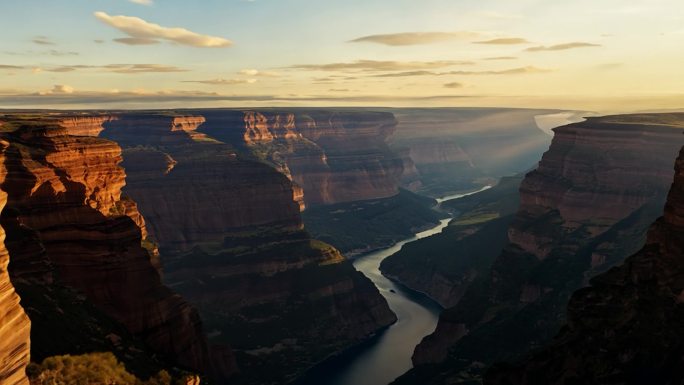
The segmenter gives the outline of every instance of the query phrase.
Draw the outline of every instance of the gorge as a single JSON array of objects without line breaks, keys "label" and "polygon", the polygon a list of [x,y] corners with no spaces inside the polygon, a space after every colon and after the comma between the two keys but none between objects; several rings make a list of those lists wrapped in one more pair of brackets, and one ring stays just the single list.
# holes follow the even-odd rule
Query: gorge
[{"label": "gorge", "polygon": [[[5,112],[0,115],[5,174],[0,188],[8,197],[1,219],[10,267],[0,271],[2,315],[0,332],[13,334],[0,340],[4,380],[24,385],[23,367],[52,357],[110,352],[133,374],[143,380],[164,372],[174,378],[232,384],[321,383],[317,372],[334,367],[338,376],[323,376],[330,384],[386,383],[405,373],[395,383],[437,384],[456,379],[477,381],[495,361],[513,361],[530,350],[549,343],[564,322],[563,308],[574,291],[643,247],[648,226],[660,215],[672,177],[672,163],[682,143],[682,115],[652,114],[599,117],[557,128],[552,144],[542,158],[539,151],[551,138],[532,123],[540,110],[436,110],[430,122],[425,111],[402,110],[268,109],[260,110],[208,110],[64,112]],[[528,364],[495,366],[486,381],[504,383]],[[410,122],[441,128],[427,132],[399,134]],[[446,170],[461,174],[460,182],[442,185]],[[497,159],[478,159],[482,151],[499,151]],[[489,127],[477,143],[476,122]],[[448,120],[460,115],[462,122],[449,131]],[[440,314],[440,306],[415,291],[426,293],[447,309]],[[458,165],[471,171],[452,171]]]}]

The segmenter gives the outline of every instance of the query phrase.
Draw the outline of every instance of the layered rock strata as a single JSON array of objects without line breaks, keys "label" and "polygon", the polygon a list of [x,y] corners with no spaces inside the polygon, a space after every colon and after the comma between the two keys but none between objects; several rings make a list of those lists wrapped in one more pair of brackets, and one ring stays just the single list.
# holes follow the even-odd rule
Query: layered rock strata
[{"label": "layered rock strata", "polygon": [[391,113],[364,111],[330,111],[313,109],[288,111],[274,110],[223,110],[213,111],[209,110],[195,111],[208,119],[200,130],[224,142],[246,147],[258,157],[272,164],[291,179],[296,187],[301,189],[306,205],[321,205],[384,198],[398,194],[399,183],[406,163],[410,161],[391,151],[386,142],[394,131],[396,121]]},{"label": "layered rock strata", "polygon": [[518,364],[501,364],[491,369],[485,379],[485,384],[671,384],[684,382],[682,362],[684,355],[684,312],[682,306],[684,287],[684,186],[684,148],[676,163],[676,171],[663,216],[651,226],[645,247],[626,260],[624,264],[592,279],[591,286],[575,292],[568,305],[567,323],[549,346],[535,352]]},{"label": "layered rock strata", "polygon": [[[165,281],[199,308],[212,344],[230,344],[236,352],[242,374],[238,381],[263,384],[291,381],[321,360],[363,340],[396,320],[386,302],[368,279],[354,269],[337,250],[326,244],[313,240],[303,229],[296,194],[289,179],[274,167],[241,155],[239,145],[218,140],[203,126],[217,119],[208,110],[203,117],[206,123],[185,126],[185,130],[173,130],[182,121],[201,122],[196,116],[178,116],[126,114],[107,124],[102,135],[124,145],[124,166],[128,175],[126,192],[136,200],[147,222],[148,231],[160,246]],[[259,120],[255,114],[248,137],[264,139],[274,135],[291,137],[286,118],[269,134],[260,130]],[[199,137],[195,134],[201,129],[208,136]]]},{"label": "layered rock strata", "polygon": [[[643,245],[649,224],[660,215],[672,176],[670,164],[682,143],[683,116],[675,114],[658,115],[634,115],[591,118],[584,122],[557,128],[552,145],[536,170],[527,175],[520,188],[521,205],[508,231],[509,243],[495,261],[487,278],[472,285],[456,306],[442,313],[437,331],[418,346],[414,355],[414,363],[425,366],[443,363],[452,374],[441,377],[458,376],[479,371],[484,363],[515,357],[550,340],[564,320],[564,307],[571,293],[585,284],[590,277],[620,262]],[[429,378],[436,371],[426,371]]]},{"label": "layered rock strata", "polygon": [[[28,380],[25,374],[25,368],[29,362],[30,352],[30,322],[19,302],[20,300],[12,284],[8,270],[10,255],[4,244],[5,232],[0,226],[0,383],[10,385],[28,385]],[[4,181],[7,173],[4,164],[5,158],[4,151],[9,144],[3,140],[0,144],[0,167],[0,184]],[[6,192],[0,192],[0,211],[6,204],[7,196]]]},{"label": "layered rock strata", "polygon": [[[199,315],[188,303],[161,283],[155,246],[146,240],[144,221],[133,202],[120,196],[126,175],[118,164],[121,160],[121,149],[116,143],[86,135],[100,132],[92,126],[110,119],[84,117],[83,126],[74,118],[69,118],[67,124],[61,117],[13,121],[14,132],[3,134],[9,145],[6,151],[7,176],[1,188],[8,193],[8,206],[14,214],[4,216],[3,221],[13,226],[10,239],[16,262],[10,266],[13,281],[20,283],[29,306],[49,314],[47,307],[60,306],[63,312],[74,309],[75,314],[65,314],[72,324],[64,326],[72,329],[83,325],[82,332],[86,336],[90,318],[75,316],[85,308],[101,313],[92,320],[108,318],[111,325],[90,325],[96,329],[117,328],[117,323],[125,327],[119,334],[130,333],[171,363],[206,374],[211,371],[211,362]],[[34,346],[46,354],[63,354],[71,351],[53,351],[61,349],[87,350],[86,346],[58,344],[45,334],[50,326],[40,322],[35,331],[49,347]],[[76,306],[73,302],[82,302],[82,307]],[[75,290],[85,295],[71,294]],[[50,292],[49,296],[38,294]]]}]

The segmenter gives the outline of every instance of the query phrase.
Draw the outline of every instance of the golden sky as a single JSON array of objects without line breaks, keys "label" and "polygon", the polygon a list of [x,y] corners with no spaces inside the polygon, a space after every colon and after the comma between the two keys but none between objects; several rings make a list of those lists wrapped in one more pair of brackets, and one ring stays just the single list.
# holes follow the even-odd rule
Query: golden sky
[{"label": "golden sky", "polygon": [[680,0],[477,0],[201,0],[25,0],[4,5],[0,21],[12,34],[6,36],[0,54],[0,107],[81,108],[240,107],[263,106],[484,106],[577,109],[607,112],[684,108],[684,76],[680,75],[684,57],[684,3]]}]

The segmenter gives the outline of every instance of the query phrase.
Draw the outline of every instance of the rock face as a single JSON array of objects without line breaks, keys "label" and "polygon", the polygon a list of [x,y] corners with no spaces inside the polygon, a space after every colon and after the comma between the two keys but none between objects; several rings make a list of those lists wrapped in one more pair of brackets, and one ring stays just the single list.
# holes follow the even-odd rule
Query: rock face
[{"label": "rock face", "polygon": [[[292,380],[322,359],[361,341],[396,320],[386,302],[369,280],[360,273],[333,247],[314,240],[303,230],[296,190],[283,172],[262,162],[238,155],[246,139],[258,141],[293,137],[291,116],[265,119],[262,115],[208,110],[201,116],[172,117],[163,115],[126,114],[108,123],[102,135],[124,145],[124,166],[128,175],[125,192],[136,200],[146,220],[149,233],[160,245],[165,281],[199,308],[212,344],[229,344],[234,349],[242,374],[238,381],[259,384],[281,383]],[[230,120],[237,117],[247,129],[221,132],[234,134],[239,131],[241,139],[235,142],[212,136],[216,127],[229,127]],[[185,130],[174,130],[180,121],[200,122],[206,120],[201,126],[184,124]]]},{"label": "rock face", "polygon": [[495,360],[510,359],[550,340],[563,322],[563,310],[571,293],[586,283],[588,278],[620,262],[642,246],[648,226],[660,213],[672,178],[671,163],[683,141],[682,133],[684,116],[676,114],[634,115],[591,118],[585,122],[557,128],[553,143],[536,170],[527,175],[520,188],[521,205],[508,231],[509,243],[492,265],[490,274],[481,282],[473,284],[456,306],[443,312],[436,333],[428,337],[415,349],[414,362],[420,366],[444,362],[454,376],[461,376],[466,369],[473,371],[473,363],[490,363]]},{"label": "rock face", "polygon": [[[104,122],[104,118],[84,118],[84,127],[71,117],[66,125],[62,119],[43,118],[39,120],[15,121],[17,129],[3,136],[9,143],[6,154],[7,175],[1,189],[8,193],[8,206],[15,212],[10,251],[17,256],[17,263],[10,266],[13,280],[22,283],[27,300],[44,301],[46,296],[31,295],[42,289],[39,285],[50,285],[57,279],[59,283],[83,293],[88,302],[112,320],[125,326],[125,331],[133,334],[170,361],[189,369],[205,373],[210,373],[210,358],[199,315],[188,303],[161,283],[155,247],[146,240],[144,221],[133,202],[120,195],[125,182],[124,170],[117,164],[121,161],[121,149],[116,143],[85,135],[102,131],[92,128],[93,121]],[[86,320],[67,314],[76,325]],[[27,303],[40,311],[44,304]],[[85,348],[74,343],[72,349],[77,350]],[[57,293],[50,304],[60,300]],[[67,309],[67,304],[61,304],[62,309]],[[36,333],[46,332],[37,328]]]},{"label": "rock face", "polygon": [[391,113],[364,111],[330,111],[313,109],[288,111],[274,110],[246,111],[224,110],[215,111],[205,110],[195,112],[206,117],[207,122],[199,129],[213,137],[236,146],[246,146],[260,158],[273,164],[303,190],[304,202],[308,205],[321,205],[384,198],[398,194],[399,183],[407,160],[390,150],[386,143],[389,136],[394,132],[396,121]]},{"label": "rock face", "polygon": [[[10,257],[4,243],[5,231],[0,227],[0,383],[10,385],[28,385],[28,380],[25,374],[25,367],[29,363],[30,347],[30,322],[19,303],[19,297],[16,293],[11,281],[8,269]],[[0,210],[5,206],[7,196],[5,192],[0,192]],[[0,162],[4,163],[5,158],[4,152],[9,143],[1,142],[2,154],[0,154]],[[4,181],[7,173],[3,164],[0,168],[0,181]]]},{"label": "rock face", "polygon": [[485,379],[485,384],[675,384],[684,381],[682,362],[684,355],[684,311],[682,304],[684,289],[684,161],[684,148],[677,161],[675,179],[669,194],[664,214],[650,229],[646,245],[622,265],[591,279],[591,286],[577,291],[572,297],[568,306],[567,324],[549,346],[534,353],[517,365],[498,365],[490,370]]},{"label": "rock face", "polygon": [[416,168],[416,173],[405,173],[402,180],[402,186],[411,190],[432,196],[439,197],[463,191],[476,189],[485,185],[494,183],[498,178],[526,171],[535,165],[550,143],[551,137],[538,128],[534,117],[549,112],[544,111],[519,109],[469,108],[441,109],[392,109],[399,123],[391,140],[390,147],[396,151],[407,151]]},{"label": "rock face", "polygon": [[446,308],[456,305],[473,282],[488,273],[490,265],[508,242],[507,230],[519,205],[519,197],[518,188],[524,176],[503,177],[496,186],[488,190],[456,200],[443,202],[440,207],[442,210],[454,212],[456,218],[439,234],[409,243],[398,252],[382,261],[380,268],[383,274],[417,291],[425,293]]}]

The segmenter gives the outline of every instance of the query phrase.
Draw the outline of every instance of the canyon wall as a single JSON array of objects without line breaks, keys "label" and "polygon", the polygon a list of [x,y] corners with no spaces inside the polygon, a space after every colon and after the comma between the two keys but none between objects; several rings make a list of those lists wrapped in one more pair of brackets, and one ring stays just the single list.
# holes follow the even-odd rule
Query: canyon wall
[{"label": "canyon wall", "polygon": [[[520,187],[521,204],[508,230],[509,243],[495,260],[488,275],[472,285],[457,305],[444,311],[435,333],[425,338],[416,349],[413,361],[419,366],[442,364],[454,377],[480,374],[482,366],[473,363],[488,364],[496,360],[510,359],[549,341],[563,322],[564,307],[573,291],[586,284],[590,277],[620,262],[643,245],[649,224],[660,215],[672,177],[671,163],[684,140],[681,114],[633,115],[596,118],[555,129],[555,136],[549,151],[545,153],[537,169],[526,176]],[[419,369],[406,376],[407,381],[420,373]],[[435,375],[435,371],[427,371],[426,378]]]},{"label": "canyon wall", "polygon": [[269,162],[286,175],[303,191],[304,201],[307,205],[321,205],[391,197],[397,194],[405,163],[409,161],[389,149],[386,143],[397,123],[392,114],[372,111],[320,110],[315,109],[283,111],[284,110],[203,110],[194,112],[205,117],[207,121],[199,130],[224,142],[238,146],[245,146],[259,158]]},{"label": "canyon wall", "polygon": [[128,175],[125,192],[137,201],[151,236],[160,246],[165,281],[199,309],[212,344],[231,344],[242,373],[238,380],[245,383],[274,384],[292,380],[324,358],[362,341],[396,319],[378,290],[333,247],[313,239],[304,231],[300,215],[299,195],[283,169],[254,158],[251,150],[245,153],[241,143],[213,133],[215,127],[231,128],[225,119],[247,119],[250,129],[241,133],[253,140],[266,140],[270,137],[292,138],[291,117],[273,118],[268,130],[264,132],[259,115],[207,110],[200,115],[122,114],[116,120],[106,123],[102,135],[124,146],[124,166]]},{"label": "canyon wall", "polygon": [[438,197],[479,188],[486,185],[495,183],[498,178],[522,172],[534,167],[551,141],[551,136],[542,131],[537,125],[535,117],[550,113],[550,111],[525,109],[465,108],[439,108],[435,109],[398,109],[388,110],[395,114],[398,124],[395,133],[390,139],[390,147],[396,151],[407,151],[415,167],[420,183],[415,182],[415,174],[405,173],[402,182],[403,187],[431,196]]},{"label": "canyon wall", "polygon": [[[205,374],[211,373],[211,361],[199,314],[184,300],[161,283],[156,247],[146,238],[145,223],[134,202],[120,194],[126,180],[124,170],[118,165],[121,160],[121,149],[116,143],[92,136],[103,130],[96,125],[115,118],[99,116],[81,118],[72,116],[65,118],[50,115],[38,117],[11,117],[11,125],[2,138],[8,142],[5,164],[8,172],[1,189],[8,193],[8,206],[3,212],[3,225],[8,227],[7,243],[11,258],[10,273],[34,324],[32,332],[34,358],[39,360],[49,355],[90,352],[108,345],[128,364],[141,365],[143,361],[166,361],[151,363],[153,371],[174,365]],[[138,339],[145,345],[130,346],[131,351],[122,350],[129,337]],[[230,375],[234,368],[226,362],[223,375]],[[140,354],[145,349],[147,357]]]},{"label": "canyon wall", "polygon": [[[0,226],[0,383],[10,385],[28,385],[28,380],[25,374],[25,368],[29,362],[30,352],[30,322],[19,302],[20,300],[11,282],[8,267],[10,260],[10,255],[5,246],[5,231]],[[5,157],[4,152],[9,144],[4,141],[0,143],[1,148],[0,161],[0,183],[4,182],[7,173],[4,165]],[[0,211],[6,204],[7,196],[5,192],[0,191]]]},{"label": "canyon wall", "polygon": [[684,288],[684,262],[682,258],[684,251],[684,148],[676,163],[676,171],[663,216],[651,226],[645,247],[626,260],[624,264],[592,279],[591,285],[574,293],[567,308],[567,323],[549,346],[536,352],[517,364],[500,364],[491,369],[485,379],[485,384],[567,384],[571,383],[592,384],[671,384],[683,382],[682,358],[684,354],[684,313],[682,307]]}]

